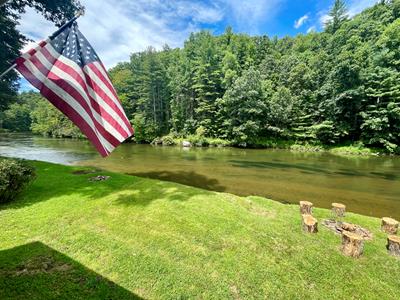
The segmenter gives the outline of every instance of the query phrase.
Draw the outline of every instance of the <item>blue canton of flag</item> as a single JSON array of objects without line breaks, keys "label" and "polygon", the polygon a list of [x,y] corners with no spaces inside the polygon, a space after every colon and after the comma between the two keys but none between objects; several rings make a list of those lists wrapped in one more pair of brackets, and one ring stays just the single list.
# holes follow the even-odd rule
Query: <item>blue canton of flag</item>
[{"label": "blue canton of flag", "polygon": [[41,94],[78,126],[82,132],[86,135],[102,156],[108,156],[116,147],[133,134],[133,130],[127,118],[105,68],[95,51],[80,31],[76,22],[72,24],[45,41],[41,42],[38,46],[19,57],[16,61],[18,71],[34,86],[39,89]]}]

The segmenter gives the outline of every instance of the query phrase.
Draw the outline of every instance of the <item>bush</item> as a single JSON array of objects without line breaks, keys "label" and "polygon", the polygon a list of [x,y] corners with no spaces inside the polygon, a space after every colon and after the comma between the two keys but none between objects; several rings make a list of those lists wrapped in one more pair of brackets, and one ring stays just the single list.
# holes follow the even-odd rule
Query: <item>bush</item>
[{"label": "bush", "polygon": [[35,169],[32,167],[21,161],[14,160],[8,159],[0,159],[0,203],[4,203],[12,201],[17,195],[20,192],[35,178]]},{"label": "bush", "polygon": [[216,147],[227,147],[231,145],[231,142],[227,140],[216,138],[208,138],[209,146]]},{"label": "bush", "polygon": [[154,146],[162,145],[163,141],[162,138],[158,137],[154,139],[153,140],[151,143],[151,145],[156,145]]},{"label": "bush", "polygon": [[174,146],[175,144],[175,143],[174,139],[170,136],[164,136],[162,139],[162,145],[165,146]]},{"label": "bush", "polygon": [[320,124],[317,124],[310,127],[311,135],[315,136],[316,139],[324,144],[333,144],[337,143],[339,139],[341,134],[338,131],[333,122],[329,121],[325,121]]},{"label": "bush", "polygon": [[193,145],[197,147],[205,147],[209,146],[209,144],[208,139],[202,136],[194,135],[189,135],[191,136],[187,136],[187,140]]}]

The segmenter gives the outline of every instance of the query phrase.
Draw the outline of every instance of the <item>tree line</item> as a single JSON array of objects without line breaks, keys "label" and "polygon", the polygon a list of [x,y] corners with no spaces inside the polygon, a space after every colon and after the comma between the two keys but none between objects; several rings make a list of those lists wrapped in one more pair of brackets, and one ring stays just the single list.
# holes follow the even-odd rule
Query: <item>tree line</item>
[{"label": "tree line", "polygon": [[[360,142],[369,146],[384,148],[390,152],[400,152],[400,0],[382,1],[352,18],[348,17],[344,1],[335,0],[323,32],[312,32],[291,37],[250,36],[245,34],[235,34],[229,26],[223,34],[217,36],[207,31],[192,33],[180,49],[172,49],[166,45],[161,51],[151,47],[142,52],[132,54],[129,62],[120,63],[109,72],[125,109],[135,128],[135,139],[139,142],[150,142],[160,136],[186,137],[192,135],[229,140],[236,145],[262,145],[264,140],[272,139],[324,144],[328,145]],[[49,128],[39,129],[55,122],[50,122],[57,114],[44,113],[47,103],[38,105],[34,100],[29,115],[29,127],[40,133],[53,134]],[[21,106],[26,105],[25,98],[35,97],[31,94],[21,94],[19,102],[13,104],[3,115],[9,114],[3,121],[3,127],[13,127],[6,124]],[[72,127],[70,135],[75,134]]]}]

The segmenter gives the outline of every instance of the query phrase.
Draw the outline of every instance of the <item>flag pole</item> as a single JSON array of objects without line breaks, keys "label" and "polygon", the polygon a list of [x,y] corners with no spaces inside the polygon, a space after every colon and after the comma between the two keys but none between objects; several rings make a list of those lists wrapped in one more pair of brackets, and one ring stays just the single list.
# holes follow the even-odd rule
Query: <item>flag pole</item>
[{"label": "flag pole", "polygon": [[[82,9],[78,11],[73,18],[64,24],[54,33],[48,38],[53,39],[59,34],[59,33],[78,19],[79,17],[84,15],[84,9]],[[0,79],[1,79],[18,65],[15,63],[2,73],[0,75]]]}]

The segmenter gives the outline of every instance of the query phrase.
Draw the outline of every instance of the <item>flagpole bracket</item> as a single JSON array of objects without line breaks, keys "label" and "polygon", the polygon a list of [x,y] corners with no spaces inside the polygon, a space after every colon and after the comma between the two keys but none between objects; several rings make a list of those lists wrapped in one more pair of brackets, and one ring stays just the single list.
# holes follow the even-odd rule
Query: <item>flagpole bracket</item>
[{"label": "flagpole bracket", "polygon": [[[60,32],[66,27],[68,26],[79,18],[79,17],[84,16],[85,12],[85,8],[83,7],[77,11],[75,15],[71,20],[67,22],[62,26],[51,36],[48,38],[52,39]],[[2,73],[0,75],[0,80],[7,74],[17,66],[15,63]]]},{"label": "flagpole bracket", "polygon": [[76,18],[78,18],[85,15],[85,8],[83,7],[80,9],[79,9],[75,15]]}]

